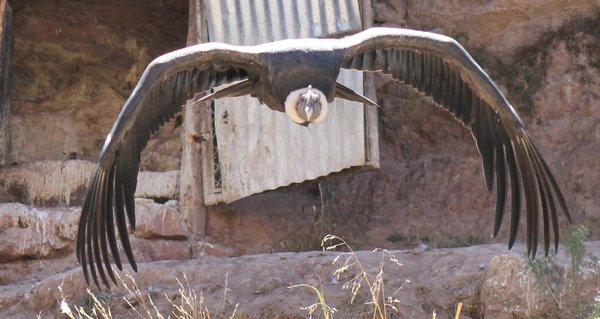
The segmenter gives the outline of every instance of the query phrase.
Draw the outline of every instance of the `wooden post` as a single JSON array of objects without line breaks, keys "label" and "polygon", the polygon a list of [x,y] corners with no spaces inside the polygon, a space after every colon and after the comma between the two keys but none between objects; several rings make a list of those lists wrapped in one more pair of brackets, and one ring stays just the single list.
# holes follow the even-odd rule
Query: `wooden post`
[{"label": "wooden post", "polygon": [[7,0],[0,0],[0,164],[5,164],[9,153],[10,145],[10,133],[9,129],[10,115],[10,99],[11,77],[11,66],[13,45],[12,30],[12,12]]},{"label": "wooden post", "polygon": [[[366,142],[366,162],[369,167],[380,167],[379,156],[378,114],[378,108],[374,106],[365,105]],[[367,29],[373,27],[373,17],[372,0],[362,0],[361,4],[363,29]],[[376,83],[374,74],[367,72],[364,75],[364,92],[366,96],[376,102]]]},{"label": "wooden post", "polygon": [[[183,214],[188,226],[194,237],[206,235],[206,224],[207,208],[204,204],[202,174],[202,148],[205,139],[203,136],[202,119],[206,114],[204,105],[199,105],[192,100],[189,100],[184,111],[184,118],[182,128],[182,153],[181,164],[180,197],[179,202],[180,210]],[[189,5],[189,23],[187,45],[193,45],[207,40],[207,31],[204,16],[202,10],[202,1],[198,0],[190,0]]]}]

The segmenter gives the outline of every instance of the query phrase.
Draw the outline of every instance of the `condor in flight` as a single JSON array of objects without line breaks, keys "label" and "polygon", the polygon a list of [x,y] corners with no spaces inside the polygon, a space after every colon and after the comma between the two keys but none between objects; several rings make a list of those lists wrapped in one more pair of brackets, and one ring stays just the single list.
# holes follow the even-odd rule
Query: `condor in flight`
[{"label": "condor in flight", "polygon": [[561,208],[570,222],[570,215],[558,185],[515,110],[489,77],[460,44],[451,38],[434,33],[392,28],[374,28],[340,39],[292,39],[252,46],[235,46],[218,43],[205,43],[178,50],[159,57],[150,63],[125,104],[104,144],[82,208],[77,240],[77,256],[89,284],[89,271],[97,286],[99,277],[109,287],[108,275],[116,284],[111,262],[122,270],[117,244],[116,227],[125,253],[133,269],[137,269],[128,236],[126,218],[135,229],[134,198],[140,155],[150,136],[166,121],[173,117],[194,94],[204,92],[223,84],[237,82],[215,93],[206,95],[203,99],[250,95],[275,111],[286,112],[293,122],[303,125],[321,121],[327,114],[327,104],[337,98],[375,104],[367,98],[336,82],[340,68],[385,73],[427,95],[471,130],[483,162],[483,169],[488,190],[492,191],[495,177],[496,191],[496,209],[493,235],[498,233],[503,216],[507,190],[511,191],[509,249],[514,244],[519,222],[522,196],[525,200],[528,253],[535,255],[537,249],[540,213],[542,222],[545,253],[549,250],[551,233],[553,233],[555,250],[558,246],[559,234],[557,210]]}]

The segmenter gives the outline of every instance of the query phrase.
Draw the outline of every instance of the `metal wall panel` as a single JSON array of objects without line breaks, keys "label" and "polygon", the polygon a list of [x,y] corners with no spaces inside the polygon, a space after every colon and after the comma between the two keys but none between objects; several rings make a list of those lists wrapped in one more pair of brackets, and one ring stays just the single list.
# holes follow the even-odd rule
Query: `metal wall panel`
[{"label": "metal wall panel", "polygon": [[215,42],[222,42],[240,45],[251,45],[291,38],[302,38],[328,36],[339,34],[358,32],[362,30],[360,7],[357,0],[338,0],[334,1],[306,0],[291,1],[287,0],[227,0],[213,1],[207,0],[205,4],[209,40]]},{"label": "metal wall panel", "polygon": [[[365,110],[362,104],[338,99],[330,105],[330,112],[324,122],[304,127],[292,123],[284,113],[274,112],[251,97],[220,99],[214,102],[214,132],[216,140],[213,146],[216,154],[207,153],[204,160],[211,163],[204,166],[205,205],[233,201],[253,194],[283,186],[312,179],[348,168],[367,164]],[[251,45],[283,39],[326,36],[338,36],[343,34],[359,32],[362,28],[358,0],[328,1],[305,0],[301,1],[271,0],[254,1],[232,0],[208,1],[203,2],[209,41],[243,45]],[[338,81],[362,93],[363,80],[360,72],[343,70]]]}]

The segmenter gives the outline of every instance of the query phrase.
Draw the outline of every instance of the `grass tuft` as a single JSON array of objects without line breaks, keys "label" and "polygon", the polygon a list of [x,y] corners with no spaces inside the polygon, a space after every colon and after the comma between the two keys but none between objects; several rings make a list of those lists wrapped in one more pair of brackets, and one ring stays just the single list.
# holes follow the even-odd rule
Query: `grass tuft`
[{"label": "grass tuft", "polygon": [[[343,251],[333,259],[332,264],[338,266],[333,273],[337,280],[345,280],[348,276],[351,277],[344,283],[343,288],[350,291],[350,304],[354,304],[361,300],[366,296],[364,303],[373,319],[386,319],[393,318],[399,313],[397,305],[401,302],[396,296],[403,287],[404,284],[389,294],[385,286],[385,267],[386,262],[390,262],[395,265],[402,266],[398,259],[389,251],[382,249],[375,249],[374,252],[381,252],[381,258],[377,272],[373,275],[367,271],[356,253],[348,243],[340,237],[333,235],[327,235],[323,238],[321,246],[326,251]],[[303,308],[308,311],[311,319],[314,315],[328,319],[332,318],[337,309],[326,303],[326,299],[322,287],[318,288],[312,285],[304,284],[292,286],[290,288],[299,287],[308,287],[317,295],[317,301],[313,304]],[[462,303],[459,303],[456,310],[455,319],[459,319],[462,308]],[[354,269],[358,270],[356,274],[350,275]],[[435,310],[432,315],[436,319]],[[411,282],[406,279],[405,284]]]},{"label": "grass tuft", "polygon": [[[119,282],[125,289],[127,293],[121,297],[131,311],[135,314],[137,318],[148,319],[164,319],[168,318],[181,319],[195,319],[234,318],[238,305],[236,304],[234,308],[228,316],[223,313],[225,308],[218,312],[211,312],[204,302],[204,297],[191,288],[186,275],[183,275],[184,281],[176,278],[179,287],[176,296],[172,298],[165,293],[164,295],[170,306],[170,313],[166,315],[157,307],[149,292],[144,294],[132,276],[127,272],[124,279],[116,272]],[[88,289],[86,297],[82,305],[70,305],[67,301],[62,291],[62,287],[59,286],[59,291],[62,299],[59,301],[60,313],[71,319],[110,319],[117,318],[111,310],[110,298],[102,298],[102,293],[94,293]]]}]

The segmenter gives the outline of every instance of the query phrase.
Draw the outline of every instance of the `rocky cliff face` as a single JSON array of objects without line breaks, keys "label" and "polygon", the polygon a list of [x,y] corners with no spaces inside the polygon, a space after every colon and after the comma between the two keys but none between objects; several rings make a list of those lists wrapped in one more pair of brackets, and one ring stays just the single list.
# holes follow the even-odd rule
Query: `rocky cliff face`
[{"label": "rocky cliff face", "polygon": [[[241,200],[231,205],[210,209],[209,233],[220,240],[249,252],[273,249],[272,240],[260,236],[258,240],[252,231],[246,232],[243,224],[257,225],[270,233],[271,238],[283,239],[293,247],[310,247],[314,234],[336,233],[364,248],[383,247],[407,247],[423,241],[439,246],[459,245],[469,242],[506,242],[508,227],[503,227],[497,238],[491,239],[494,197],[485,191],[480,159],[469,131],[461,126],[447,113],[410,89],[381,75],[377,82],[378,103],[383,106],[380,111],[380,136],[381,170],[336,176]],[[598,171],[599,107],[600,72],[598,46],[600,19],[597,1],[557,1],[550,4],[546,1],[517,2],[511,1],[471,1],[467,3],[450,1],[373,1],[375,25],[406,27],[439,32],[457,38],[494,79],[524,119],[535,141],[562,187],[576,222],[589,224],[592,238],[600,236],[597,220],[600,210],[595,200],[598,187],[594,172]],[[268,230],[269,220],[281,220],[277,229]],[[226,231],[222,231],[223,223],[227,223]]]},{"label": "rocky cliff face", "polygon": [[[594,221],[600,212],[598,204],[593,202],[598,188],[593,172],[598,171],[598,131],[600,74],[598,46],[600,19],[597,2],[531,1],[526,4],[512,1],[473,1],[468,3],[448,1],[374,1],[375,22],[381,25],[407,27],[438,32],[457,38],[497,82],[524,119],[533,137],[560,183],[578,223],[587,223],[591,228],[593,238],[597,238],[600,230]],[[479,157],[468,130],[461,127],[445,112],[401,85],[382,77],[378,83],[378,95],[381,105],[381,136],[382,170],[327,180],[328,185],[335,194],[332,206],[336,216],[347,214],[343,220],[356,223],[353,235],[362,233],[357,229],[367,229],[360,242],[379,243],[390,237],[447,241],[451,238],[479,237],[483,241],[488,241],[492,223],[493,197],[485,193]],[[504,242],[507,233],[501,233],[497,239]]]},{"label": "rocky cliff face", "polygon": [[[177,209],[181,117],[172,120],[153,138],[143,156],[143,169],[160,172],[141,174],[138,205],[140,225],[133,236],[140,261],[193,258],[208,255],[226,255],[315,249],[325,234],[334,233],[349,241],[355,249],[388,248],[412,248],[421,242],[434,248],[507,241],[506,225],[496,239],[491,239],[494,198],[485,191],[480,160],[470,133],[443,110],[410,89],[381,75],[377,80],[377,95],[380,106],[380,134],[381,170],[337,175],[261,194],[232,203],[208,208],[207,237],[200,238],[189,232]],[[12,1],[14,46],[10,165],[0,168],[0,225],[0,301],[0,310],[20,294],[37,294],[54,283],[39,281],[77,266],[73,253],[76,223],[85,186],[107,132],[146,64],[155,56],[186,45],[187,1],[87,1],[83,2],[38,0],[34,1]],[[492,77],[523,117],[535,141],[561,185],[576,223],[587,223],[593,239],[600,239],[600,207],[598,203],[600,138],[600,4],[594,0],[511,1],[442,1],[372,0],[375,25],[406,27],[443,33],[457,38]],[[479,307],[470,316],[497,318],[523,301],[508,300],[504,306]],[[435,306],[453,307],[458,300],[447,300],[449,292],[405,314],[424,315]],[[473,304],[481,303],[481,276],[472,290]],[[400,298],[421,298],[433,285],[427,281],[419,291]],[[489,296],[508,294],[497,281]],[[67,274],[82,288],[78,269]],[[481,254],[482,250],[468,250],[463,254]],[[505,278],[506,286],[521,279]],[[408,258],[406,262],[418,265],[422,262]],[[31,285],[42,287],[34,292],[28,290]],[[438,271],[436,279],[446,280]],[[454,258],[465,258],[460,251]]]},{"label": "rocky cliff face", "polygon": [[[187,27],[187,1],[152,2],[138,1],[99,2],[41,1],[14,2],[15,57],[14,66],[12,134],[12,150],[10,158],[14,164],[40,160],[55,160],[84,159],[94,161],[122,105],[148,63],[156,56],[185,46]],[[149,169],[160,170],[166,167],[177,167],[179,146],[155,141],[151,147],[150,153],[159,148],[159,155],[150,155],[147,162]],[[175,121],[166,126],[158,136],[169,135],[177,136]],[[167,157],[158,164],[153,164],[153,158],[161,155]]]}]

